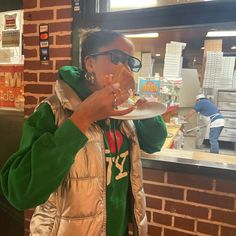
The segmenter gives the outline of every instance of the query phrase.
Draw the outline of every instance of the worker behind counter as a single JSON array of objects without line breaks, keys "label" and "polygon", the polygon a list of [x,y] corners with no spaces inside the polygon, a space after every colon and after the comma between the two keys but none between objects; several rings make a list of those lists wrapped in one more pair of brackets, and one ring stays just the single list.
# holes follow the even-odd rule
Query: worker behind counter
[{"label": "worker behind counter", "polygon": [[220,112],[219,111],[215,104],[213,104],[210,100],[206,98],[204,94],[200,94],[196,96],[196,103],[191,111],[185,116],[185,120],[187,120],[196,112],[208,118],[210,125],[209,139],[210,143],[210,152],[213,153],[219,153],[219,144],[218,139],[224,127],[224,118]]}]

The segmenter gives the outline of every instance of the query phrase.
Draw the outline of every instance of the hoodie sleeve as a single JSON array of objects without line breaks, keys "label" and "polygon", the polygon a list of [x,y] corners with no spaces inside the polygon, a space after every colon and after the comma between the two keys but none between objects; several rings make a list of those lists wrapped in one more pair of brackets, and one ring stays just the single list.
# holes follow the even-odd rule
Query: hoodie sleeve
[{"label": "hoodie sleeve", "polygon": [[24,124],[22,137],[19,149],[7,161],[3,167],[0,174],[0,178],[2,190],[5,196],[14,207],[20,210],[34,207],[46,201],[51,193],[55,191],[67,174],[74,161],[75,154],[84,146],[87,141],[87,137],[69,120],[66,120],[58,129],[55,125],[54,116],[49,105],[44,103],[39,106],[38,110],[34,113],[29,118]]},{"label": "hoodie sleeve", "polygon": [[162,117],[160,116],[156,116],[158,117],[148,119],[140,120],[135,120],[134,122],[136,129],[138,137],[139,142],[141,149],[148,153],[153,153],[161,150],[162,147],[166,139],[167,135],[167,129],[164,121]]}]

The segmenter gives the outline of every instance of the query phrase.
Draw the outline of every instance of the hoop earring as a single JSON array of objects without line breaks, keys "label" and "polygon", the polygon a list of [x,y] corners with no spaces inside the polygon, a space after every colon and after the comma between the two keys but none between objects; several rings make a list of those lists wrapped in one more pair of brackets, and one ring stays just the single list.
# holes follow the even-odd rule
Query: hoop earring
[{"label": "hoop earring", "polygon": [[95,73],[93,72],[90,73],[88,72],[85,73],[85,78],[90,84],[94,85],[96,81],[95,80]]}]

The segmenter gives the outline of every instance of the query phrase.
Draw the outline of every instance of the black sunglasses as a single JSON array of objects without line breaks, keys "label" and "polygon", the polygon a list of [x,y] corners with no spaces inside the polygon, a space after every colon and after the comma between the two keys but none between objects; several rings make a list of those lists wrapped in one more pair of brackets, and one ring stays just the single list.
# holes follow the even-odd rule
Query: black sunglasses
[{"label": "black sunglasses", "polygon": [[129,55],[120,50],[116,49],[115,49],[113,50],[112,50],[101,52],[91,54],[88,56],[93,56],[106,55],[110,55],[112,63],[114,64],[123,63],[121,64],[127,63],[131,71],[136,72],[137,72],[141,69],[142,65],[141,61],[137,58]]}]

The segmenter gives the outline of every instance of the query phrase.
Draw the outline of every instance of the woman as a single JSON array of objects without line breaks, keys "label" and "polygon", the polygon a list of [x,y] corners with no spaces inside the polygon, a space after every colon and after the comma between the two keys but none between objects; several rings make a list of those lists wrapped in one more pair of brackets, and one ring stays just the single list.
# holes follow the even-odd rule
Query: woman
[{"label": "woman", "polygon": [[30,226],[31,235],[96,236],[106,235],[119,236],[127,235],[128,229],[128,222],[133,218],[134,230],[138,235],[147,235],[147,220],[145,212],[145,201],[142,183],[142,171],[139,146],[148,153],[159,151],[164,143],[167,134],[165,124],[160,116],[146,120],[128,121],[113,120],[108,117],[127,114],[133,110],[133,106],[121,111],[116,108],[130,97],[129,90],[134,88],[134,80],[131,71],[138,71],[141,67],[140,61],[132,56],[134,52],[134,48],[131,42],[119,33],[108,31],[98,31],[96,32],[88,32],[81,46],[82,71],[75,67],[66,66],[59,70],[59,77],[55,86],[56,94],[42,102],[24,125],[22,138],[19,150],[11,156],[1,171],[1,184],[5,196],[14,207],[21,210],[36,207]]}]

